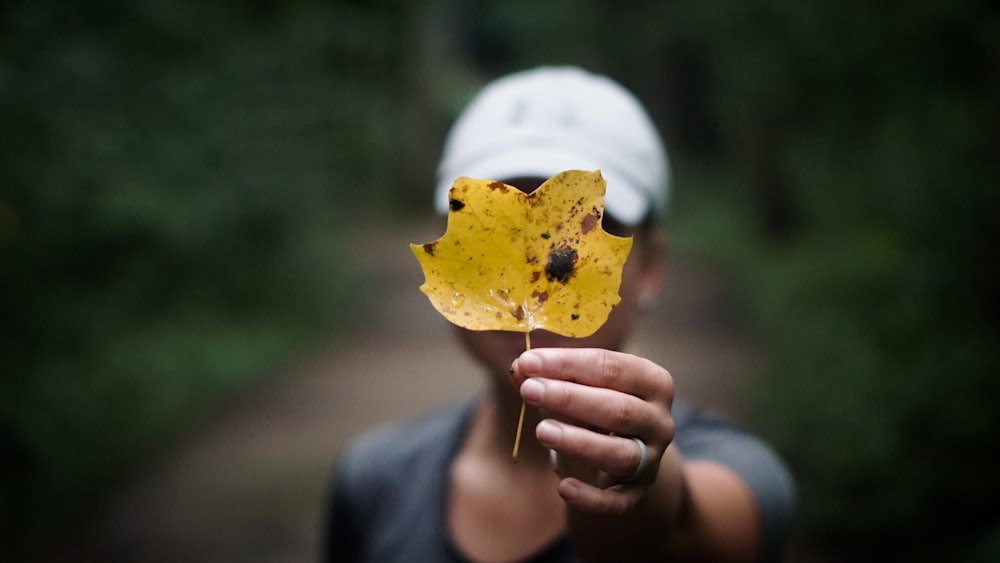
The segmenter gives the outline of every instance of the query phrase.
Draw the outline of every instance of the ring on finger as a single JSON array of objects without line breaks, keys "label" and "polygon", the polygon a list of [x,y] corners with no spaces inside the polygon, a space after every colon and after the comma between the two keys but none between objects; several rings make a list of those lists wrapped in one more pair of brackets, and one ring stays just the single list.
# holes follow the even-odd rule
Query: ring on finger
[{"label": "ring on finger", "polygon": [[638,465],[632,473],[622,481],[624,482],[631,482],[637,480],[645,472],[649,465],[650,461],[648,449],[644,441],[637,437],[630,437],[638,446],[640,451],[640,457]]}]

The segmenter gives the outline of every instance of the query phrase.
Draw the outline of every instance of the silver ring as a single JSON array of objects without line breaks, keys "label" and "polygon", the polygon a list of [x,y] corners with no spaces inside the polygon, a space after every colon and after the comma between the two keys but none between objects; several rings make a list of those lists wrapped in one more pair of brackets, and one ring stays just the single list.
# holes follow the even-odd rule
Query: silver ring
[{"label": "silver ring", "polygon": [[632,482],[639,478],[645,471],[649,465],[649,455],[647,446],[640,438],[632,437],[631,439],[639,446],[640,452],[640,459],[638,465],[631,475],[625,478],[623,482]]}]

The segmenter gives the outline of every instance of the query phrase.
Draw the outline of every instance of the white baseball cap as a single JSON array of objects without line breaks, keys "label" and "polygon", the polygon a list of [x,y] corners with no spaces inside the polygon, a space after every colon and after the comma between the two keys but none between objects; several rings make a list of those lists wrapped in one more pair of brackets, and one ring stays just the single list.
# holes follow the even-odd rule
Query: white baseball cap
[{"label": "white baseball cap", "polygon": [[567,169],[600,170],[607,183],[605,207],[612,217],[627,225],[635,225],[652,212],[665,208],[667,198],[669,163],[660,137],[648,114],[633,95],[611,79],[573,67],[541,67],[512,74],[488,84],[470,103],[456,121],[447,137],[438,171],[435,207],[442,215],[448,212],[448,192],[455,179],[462,176],[500,181],[529,177],[548,178]]}]

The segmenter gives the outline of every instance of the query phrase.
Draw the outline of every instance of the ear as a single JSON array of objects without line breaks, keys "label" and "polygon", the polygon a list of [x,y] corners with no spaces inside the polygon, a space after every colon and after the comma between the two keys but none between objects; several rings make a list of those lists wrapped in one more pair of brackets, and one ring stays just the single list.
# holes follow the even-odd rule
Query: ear
[{"label": "ear", "polygon": [[668,249],[668,239],[667,234],[663,229],[653,227],[645,234],[642,246],[642,268],[639,285],[638,303],[641,309],[645,309],[651,306],[655,302],[659,295],[663,281]]}]

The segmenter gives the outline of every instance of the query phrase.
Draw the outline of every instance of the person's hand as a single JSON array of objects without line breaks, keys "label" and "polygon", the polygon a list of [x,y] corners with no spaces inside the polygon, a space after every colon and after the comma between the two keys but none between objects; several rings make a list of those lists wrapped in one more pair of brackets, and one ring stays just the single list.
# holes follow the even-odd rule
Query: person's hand
[{"label": "person's hand", "polygon": [[[665,451],[673,439],[674,424],[671,409],[673,398],[673,379],[666,370],[650,361],[633,355],[601,349],[541,348],[525,352],[512,364],[512,375],[526,403],[540,409],[545,417],[536,427],[536,438],[546,447],[557,453],[559,462],[557,469],[562,477],[558,492],[570,506],[589,512],[619,515],[638,503],[655,478]],[[637,475],[641,460],[641,447],[633,438],[641,440],[647,447],[648,461]]]}]

